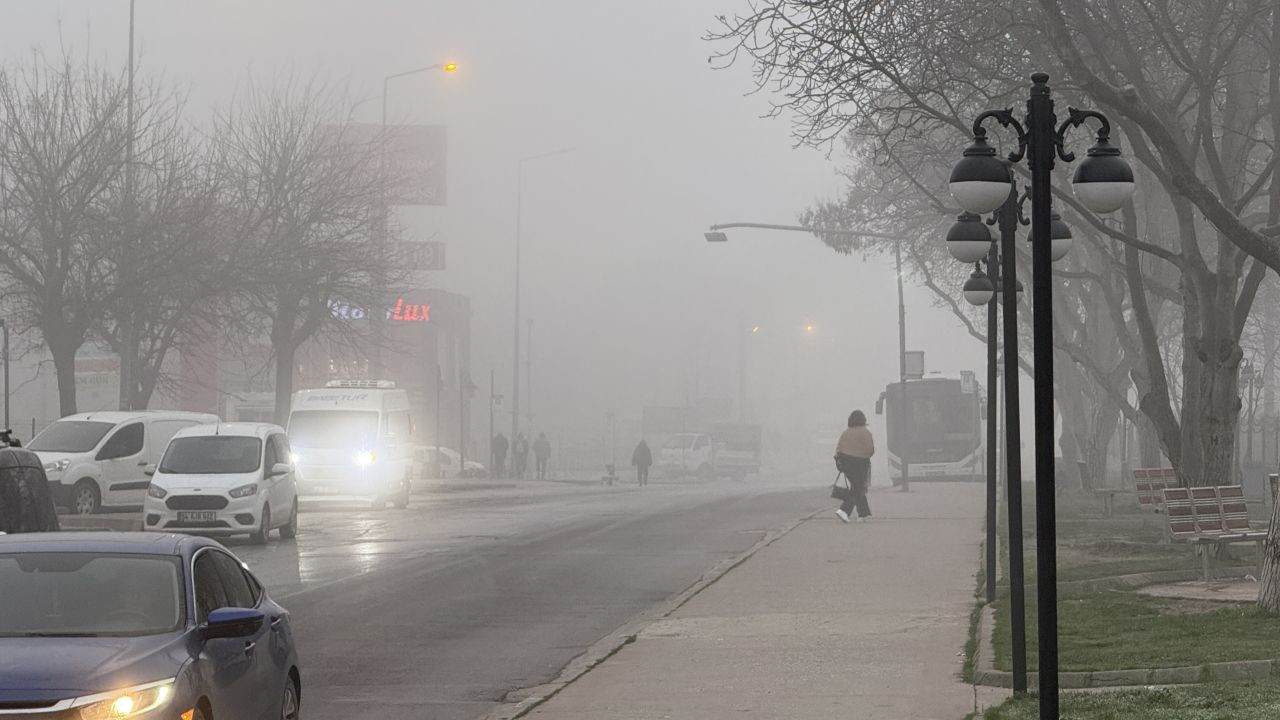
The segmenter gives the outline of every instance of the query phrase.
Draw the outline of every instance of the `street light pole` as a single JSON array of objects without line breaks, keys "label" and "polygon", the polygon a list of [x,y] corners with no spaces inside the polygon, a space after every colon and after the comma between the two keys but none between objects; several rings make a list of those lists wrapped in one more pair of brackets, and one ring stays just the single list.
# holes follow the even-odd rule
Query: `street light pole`
[{"label": "street light pole", "polygon": [[570,147],[521,158],[517,162],[517,197],[515,241],[513,349],[512,362],[513,383],[512,388],[512,423],[511,442],[514,443],[519,430],[520,398],[520,333],[521,311],[521,252],[522,204],[524,165],[529,162],[573,152],[574,148]]},{"label": "street light pole", "polygon": [[1134,175],[1116,147],[1110,144],[1110,122],[1100,113],[1069,108],[1069,117],[1058,126],[1046,73],[1034,73],[1023,124],[1014,117],[1011,109],[984,111],[973,122],[974,141],[952,171],[949,182],[952,195],[966,211],[980,214],[995,210],[1007,201],[1012,183],[1008,167],[995,157],[995,150],[987,141],[983,121],[993,119],[1018,131],[1018,148],[1008,156],[1011,163],[1028,158],[1031,174],[1032,234],[1033,346],[1035,402],[1036,511],[1039,668],[1039,719],[1058,720],[1059,708],[1057,621],[1055,454],[1056,437],[1053,377],[1052,294],[1052,262],[1069,248],[1070,233],[1055,235],[1055,225],[1061,222],[1052,216],[1051,173],[1055,156],[1071,163],[1076,157],[1064,149],[1066,129],[1081,126],[1088,118],[1100,121],[1096,143],[1077,168],[1071,184],[1080,203],[1095,213],[1113,212],[1128,203],[1134,191]]},{"label": "street light pole", "polygon": [[[987,425],[986,498],[988,518],[996,518],[998,499],[996,476],[998,462],[997,445],[998,441],[997,428],[998,382],[997,374],[998,308],[1000,303],[988,301],[987,314]],[[985,563],[986,602],[993,603],[996,598],[996,584],[998,556],[997,549],[998,540],[996,523],[989,521],[986,525]],[[987,260],[990,275],[999,289],[999,263],[997,245],[993,241]]]},{"label": "street light pole", "polygon": [[[392,80],[440,69],[448,74],[458,69],[457,63],[448,62],[421,67],[384,76],[381,104],[380,132],[378,140],[381,145],[380,154],[383,159],[382,170],[386,170],[385,159],[387,151],[388,133],[388,105],[389,87]],[[382,186],[380,227],[377,228],[377,239],[384,246],[388,240],[389,234],[390,202],[385,193],[386,186],[384,177]],[[372,350],[372,363],[371,373],[375,378],[382,375],[384,371],[382,344],[381,337],[376,337]],[[369,315],[370,323],[376,335],[380,336],[380,330],[386,319],[387,309],[384,302],[378,302],[377,307],[371,308]]]},{"label": "street light pole", "polygon": [[902,432],[901,445],[904,451],[899,457],[901,477],[901,492],[909,492],[910,469],[909,454],[906,450],[909,442],[907,437],[909,404],[907,396],[908,382],[906,367],[906,325],[901,250],[902,238],[895,240],[895,256],[897,283],[899,334],[899,369],[900,373],[899,390],[899,428]]},{"label": "street light pole", "polygon": [[999,229],[1001,291],[1003,299],[1003,366],[1005,398],[1005,458],[1006,478],[1005,487],[1008,523],[1009,565],[1013,691],[1019,695],[1027,692],[1027,667],[1026,652],[1022,477],[1019,369],[1018,365],[1019,349],[1017,310],[1016,233],[1021,217],[1021,205],[1016,186],[1011,182],[1010,192],[1003,205],[995,212]]}]

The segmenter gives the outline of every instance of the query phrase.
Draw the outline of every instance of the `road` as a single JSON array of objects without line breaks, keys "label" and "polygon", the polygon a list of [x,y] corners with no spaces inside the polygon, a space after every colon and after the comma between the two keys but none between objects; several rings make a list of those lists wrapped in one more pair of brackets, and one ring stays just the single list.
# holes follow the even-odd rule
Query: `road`
[{"label": "road", "polygon": [[304,670],[304,710],[310,720],[410,718],[469,720],[483,716],[515,691],[551,681],[576,655],[641,612],[686,589],[716,563],[747,550],[766,533],[832,503],[816,475],[807,482],[719,482],[695,487],[655,484],[646,489],[563,484],[511,485],[418,494],[407,511],[321,508],[304,512],[298,540],[257,547],[230,541],[231,548],[263,579],[276,599],[291,610]]}]

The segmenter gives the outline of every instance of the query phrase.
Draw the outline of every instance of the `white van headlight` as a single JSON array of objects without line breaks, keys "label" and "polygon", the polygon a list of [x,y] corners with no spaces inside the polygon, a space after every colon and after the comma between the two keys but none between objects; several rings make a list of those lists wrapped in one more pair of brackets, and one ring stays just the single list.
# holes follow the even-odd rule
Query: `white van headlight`
[{"label": "white van headlight", "polygon": [[68,459],[62,459],[57,461],[44,464],[43,468],[46,472],[61,471],[65,471],[69,466],[72,460]]},{"label": "white van headlight", "polygon": [[365,466],[369,465],[376,461],[376,451],[361,451],[356,456],[355,460],[358,465]]},{"label": "white van headlight", "polygon": [[256,483],[252,483],[235,488],[229,491],[229,495],[234,498],[239,498],[248,497],[256,494],[258,490],[258,486]]},{"label": "white van headlight", "polygon": [[153,483],[148,486],[147,495],[150,497],[158,499],[162,499],[168,495],[168,491],[161,487]]},{"label": "white van headlight", "polygon": [[73,701],[73,707],[79,707],[78,717],[82,720],[111,720],[137,717],[166,705],[173,696],[173,680],[167,680],[79,698]]}]

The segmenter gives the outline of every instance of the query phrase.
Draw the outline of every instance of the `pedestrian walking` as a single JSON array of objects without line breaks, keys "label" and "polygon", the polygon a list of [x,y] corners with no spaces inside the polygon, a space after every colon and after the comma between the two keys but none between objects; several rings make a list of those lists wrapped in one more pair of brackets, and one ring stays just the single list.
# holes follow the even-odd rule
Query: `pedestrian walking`
[{"label": "pedestrian walking", "polygon": [[533,445],[533,451],[536,462],[536,467],[537,479],[541,481],[546,479],[546,472],[548,460],[551,453],[551,446],[544,433],[540,433]]},{"label": "pedestrian walking", "polygon": [[501,432],[493,438],[491,445],[492,449],[492,462],[494,470],[494,477],[499,478],[504,477],[506,458],[509,446],[509,442]]},{"label": "pedestrian walking", "polygon": [[642,439],[633,451],[632,460],[632,464],[636,467],[638,484],[641,488],[648,485],[649,468],[652,464],[652,453],[646,441]]},{"label": "pedestrian walking", "polygon": [[864,522],[871,514],[867,498],[867,491],[869,484],[870,460],[875,451],[873,438],[866,424],[865,414],[860,410],[854,410],[849,416],[846,429],[839,438],[836,448],[835,461],[838,471],[844,474],[851,490],[836,513],[843,522],[851,522],[850,514],[856,509],[858,522]]},{"label": "pedestrian walking", "polygon": [[527,466],[527,462],[530,448],[528,441],[523,433],[519,433],[516,438],[513,448],[513,474],[516,479],[524,479]]}]

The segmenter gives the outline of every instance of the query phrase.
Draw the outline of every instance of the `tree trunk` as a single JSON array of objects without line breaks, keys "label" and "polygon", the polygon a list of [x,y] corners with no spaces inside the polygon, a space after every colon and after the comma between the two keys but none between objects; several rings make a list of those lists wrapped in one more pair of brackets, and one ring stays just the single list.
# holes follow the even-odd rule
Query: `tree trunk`
[{"label": "tree trunk", "polygon": [[293,389],[296,353],[297,347],[290,341],[276,342],[274,347],[275,361],[275,378],[274,391],[275,395],[274,410],[274,418],[276,423],[282,426],[287,423]]},{"label": "tree trunk", "polygon": [[77,403],[75,381],[75,361],[78,348],[80,343],[60,337],[56,334],[50,334],[46,341],[53,359],[58,390],[60,416],[64,417],[77,413]]},{"label": "tree trunk", "polygon": [[1263,547],[1263,560],[1257,604],[1261,610],[1274,614],[1280,613],[1280,534],[1277,530],[1280,525],[1280,503],[1273,502],[1268,535]]}]

